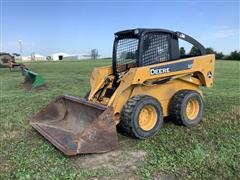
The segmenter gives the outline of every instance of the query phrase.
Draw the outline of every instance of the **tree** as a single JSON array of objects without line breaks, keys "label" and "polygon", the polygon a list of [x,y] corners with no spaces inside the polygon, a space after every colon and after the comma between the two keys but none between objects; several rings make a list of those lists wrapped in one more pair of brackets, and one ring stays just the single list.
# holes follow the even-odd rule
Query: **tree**
[{"label": "tree", "polygon": [[206,49],[206,54],[214,54],[215,53],[213,48],[209,47],[207,48]]},{"label": "tree", "polygon": [[186,52],[184,48],[185,47],[180,47],[180,56],[184,56]]},{"label": "tree", "polygon": [[98,56],[99,56],[98,51],[97,49],[92,49],[91,52],[91,58],[95,60],[96,60]]},{"label": "tree", "polygon": [[231,60],[240,60],[240,51],[234,50],[236,51],[231,52],[229,57],[227,57]]},{"label": "tree", "polygon": [[200,55],[201,53],[199,49],[194,46],[191,48],[191,49],[189,54],[192,55]]},{"label": "tree", "polygon": [[136,54],[133,52],[127,52],[126,59],[136,59]]},{"label": "tree", "polygon": [[31,53],[31,61],[35,61],[36,60],[35,53]]},{"label": "tree", "polygon": [[222,60],[224,58],[224,54],[221,52],[215,52],[216,59],[218,60]]}]

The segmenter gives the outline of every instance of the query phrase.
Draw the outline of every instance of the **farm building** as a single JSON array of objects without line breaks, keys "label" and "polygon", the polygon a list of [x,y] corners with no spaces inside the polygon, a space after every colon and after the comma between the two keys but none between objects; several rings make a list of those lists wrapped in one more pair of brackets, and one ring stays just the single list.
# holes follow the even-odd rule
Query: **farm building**
[{"label": "farm building", "polygon": [[45,61],[46,60],[46,56],[45,56],[38,54],[33,53],[29,56],[24,56],[20,59],[23,59],[21,60],[26,62],[29,61]]},{"label": "farm building", "polygon": [[89,54],[79,54],[78,57],[79,60],[87,59],[91,59],[91,55]]},{"label": "farm building", "polygon": [[62,52],[57,52],[59,53],[55,53],[51,55],[51,59],[54,61],[61,60],[65,59],[63,58],[70,55],[69,54]]},{"label": "farm building", "polygon": [[61,60],[80,60],[87,59],[91,59],[91,55],[89,54],[69,54],[62,52],[58,52],[60,53],[55,53],[48,57],[50,57],[50,60],[56,61]]}]

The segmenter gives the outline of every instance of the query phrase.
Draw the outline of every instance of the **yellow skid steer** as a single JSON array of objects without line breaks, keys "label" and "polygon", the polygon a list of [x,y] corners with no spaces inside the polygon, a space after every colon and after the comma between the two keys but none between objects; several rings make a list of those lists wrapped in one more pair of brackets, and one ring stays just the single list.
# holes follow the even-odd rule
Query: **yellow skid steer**
[{"label": "yellow skid steer", "polygon": [[[206,55],[205,48],[197,41],[191,37],[181,32],[175,32],[163,29],[132,29],[115,33],[115,38],[113,48],[112,66],[95,68],[90,79],[91,89],[85,99],[68,96],[60,96],[32,117],[31,124],[34,128],[60,150],[67,155],[74,155],[82,153],[97,153],[106,152],[114,149],[117,145],[117,138],[116,125],[128,134],[134,137],[141,139],[151,138],[158,133],[163,122],[164,117],[169,116],[175,123],[191,127],[195,126],[203,119],[203,106],[202,93],[199,87],[211,87],[213,83],[215,58],[214,54]],[[179,39],[185,40],[198,49],[198,53],[196,54],[181,56],[179,52]]]}]

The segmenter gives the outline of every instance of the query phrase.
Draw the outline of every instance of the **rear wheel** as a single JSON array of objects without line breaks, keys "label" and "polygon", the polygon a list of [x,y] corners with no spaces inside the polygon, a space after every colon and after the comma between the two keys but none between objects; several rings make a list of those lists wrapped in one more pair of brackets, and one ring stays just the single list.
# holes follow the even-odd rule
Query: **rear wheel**
[{"label": "rear wheel", "polygon": [[187,126],[188,127],[192,127],[197,125],[202,120],[203,116],[203,102],[202,97],[198,92],[191,90],[181,90],[174,95],[170,103],[170,116],[172,120],[178,124]]},{"label": "rear wheel", "polygon": [[120,126],[121,130],[122,130],[132,136],[137,138],[142,139],[153,137],[160,129],[161,126],[163,122],[163,117],[162,108],[158,100],[150,96],[143,95],[139,95],[133,97],[127,101],[127,102],[123,108],[121,116]]}]

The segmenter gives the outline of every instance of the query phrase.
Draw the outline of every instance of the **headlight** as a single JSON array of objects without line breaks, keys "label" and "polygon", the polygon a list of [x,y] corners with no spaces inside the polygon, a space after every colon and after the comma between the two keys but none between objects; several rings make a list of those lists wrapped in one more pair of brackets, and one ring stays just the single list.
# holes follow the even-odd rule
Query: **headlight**
[{"label": "headlight", "polygon": [[136,28],[134,31],[134,34],[138,34],[139,32],[138,28],[137,30]]}]

